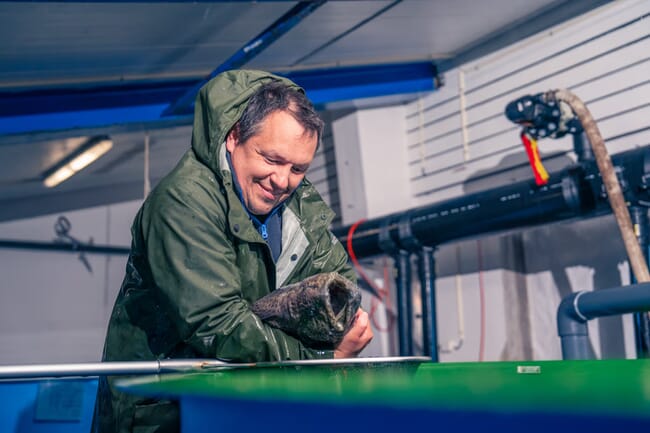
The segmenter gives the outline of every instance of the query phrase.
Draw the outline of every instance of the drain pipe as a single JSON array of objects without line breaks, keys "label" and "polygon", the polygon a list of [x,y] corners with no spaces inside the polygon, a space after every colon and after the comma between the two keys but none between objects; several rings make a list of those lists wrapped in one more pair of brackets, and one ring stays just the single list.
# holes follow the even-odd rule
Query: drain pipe
[{"label": "drain pipe", "polygon": [[438,348],[436,322],[435,281],[436,277],[435,270],[435,266],[434,247],[422,247],[418,255],[418,267],[421,289],[422,316],[423,330],[423,354],[430,357],[432,362],[438,362]]},{"label": "drain pipe", "polygon": [[412,338],[412,303],[411,298],[412,272],[410,259],[411,253],[400,247],[397,240],[392,238],[388,225],[385,224],[380,227],[378,235],[378,246],[381,252],[393,258],[397,269],[397,274],[395,278],[396,290],[396,299],[398,315],[397,319],[399,354],[401,356],[407,356],[411,355],[413,351]]},{"label": "drain pipe", "polygon": [[[438,351],[436,324],[435,293],[435,267],[434,248],[430,246],[424,246],[413,234],[411,223],[412,215],[408,211],[399,218],[397,233],[399,244],[408,256],[408,265],[410,270],[410,254],[417,254],[417,268],[420,287],[420,295],[422,322],[422,354],[430,358],[432,362],[438,362]],[[413,344],[412,327],[413,312],[412,301],[413,292],[410,288],[409,280],[409,290],[403,290],[409,298],[405,299],[408,310],[409,321],[404,320],[404,326],[409,326],[409,334],[411,349]]]},{"label": "drain pipe", "polygon": [[650,283],[642,283],[633,285],[590,292],[583,291],[574,293],[564,298],[558,307],[557,316],[558,334],[561,338],[562,352],[563,359],[567,360],[588,359],[595,359],[595,355],[589,340],[587,322],[592,319],[600,317],[623,314],[650,311]]},{"label": "drain pipe", "polygon": [[393,257],[397,266],[396,287],[396,293],[398,313],[398,328],[399,350],[400,356],[412,356],[414,351],[413,338],[413,310],[412,273],[411,256],[416,253],[418,274],[421,289],[422,323],[422,354],[430,358],[432,362],[438,362],[435,299],[435,267],[434,248],[429,246],[423,246],[413,233],[411,223],[413,217],[410,212],[405,212],[396,223],[397,229],[393,233],[387,219],[380,228],[378,244],[382,252]]}]

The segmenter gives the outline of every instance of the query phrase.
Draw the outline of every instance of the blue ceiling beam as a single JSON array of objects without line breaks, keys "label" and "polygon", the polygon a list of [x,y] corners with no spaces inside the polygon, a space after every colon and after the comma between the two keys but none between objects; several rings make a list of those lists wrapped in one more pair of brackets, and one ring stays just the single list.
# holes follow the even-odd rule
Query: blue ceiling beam
[{"label": "blue ceiling beam", "polygon": [[[10,101],[4,101],[0,93],[0,144],[13,141],[9,136],[107,128],[106,132],[164,128],[192,124],[192,113],[167,117],[163,114],[173,99],[182,89],[182,85],[178,83],[121,87],[104,87],[79,91],[74,89],[64,90],[25,93],[25,101],[20,100],[22,94],[13,94]],[[307,94],[317,107],[329,103],[357,99],[434,91],[439,83],[436,67],[430,61],[420,62],[311,70],[291,72],[273,71],[293,80],[304,88]],[[17,111],[11,110],[12,104]]]},{"label": "blue ceiling beam", "polygon": [[195,85],[198,79],[186,80],[108,85],[103,86],[43,89],[24,91],[0,91],[0,117],[88,110],[89,109],[105,109],[147,105],[168,104],[186,92],[188,88]]},{"label": "blue ceiling beam", "polygon": [[316,106],[334,102],[383,96],[426,92],[432,91],[439,87],[439,80],[436,67],[431,61],[408,63],[351,67],[302,71],[283,73],[277,73],[292,80],[305,89],[308,96]]},{"label": "blue ceiling beam", "polygon": [[[25,136],[62,136],[65,132],[80,133],[84,131],[105,129],[106,133],[144,129],[154,129],[191,124],[194,101],[200,87],[222,71],[241,67],[320,7],[326,1],[312,1],[297,4],[203,79],[165,82],[148,82],[92,87],[44,89],[28,91],[0,91],[0,143],[20,142]],[[438,84],[436,68],[430,61],[403,64],[350,67],[286,72],[272,71],[292,79],[306,89],[308,95],[317,106],[340,101],[436,90]]]},{"label": "blue ceiling beam", "polygon": [[301,2],[296,5],[258,35],[246,44],[219,66],[200,82],[191,88],[184,94],[176,100],[163,112],[163,116],[185,114],[192,112],[196,96],[201,87],[211,79],[220,73],[227,70],[239,68],[247,63],[258,54],[300,23],[308,16],[325,3],[327,1],[322,0],[318,1]]},{"label": "blue ceiling beam", "polygon": [[91,108],[75,111],[23,115],[21,116],[0,117],[0,135],[4,136],[47,133],[58,131],[69,131],[73,134],[75,130],[110,128],[120,125],[141,125],[143,129],[158,129],[172,125],[176,126],[191,123],[192,115],[170,117],[165,119],[161,119],[161,114],[168,104],[158,104],[156,105],[147,105],[111,108]]}]

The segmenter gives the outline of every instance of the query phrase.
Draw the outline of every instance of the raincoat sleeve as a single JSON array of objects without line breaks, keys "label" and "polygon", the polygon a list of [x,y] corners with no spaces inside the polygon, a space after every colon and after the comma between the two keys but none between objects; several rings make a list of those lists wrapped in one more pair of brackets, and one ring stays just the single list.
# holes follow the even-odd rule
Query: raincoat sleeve
[{"label": "raincoat sleeve", "polygon": [[226,229],[225,212],[220,206],[217,197],[199,184],[182,184],[165,190],[151,200],[151,205],[143,212],[141,225],[146,255],[156,290],[157,302],[173,322],[173,326],[185,345],[190,346],[199,357],[214,357],[240,362],[286,360],[333,356],[331,351],[317,351],[306,348],[301,342],[281,331],[264,324],[250,309],[248,302],[244,299],[232,236]]},{"label": "raincoat sleeve", "polygon": [[348,255],[343,246],[330,230],[323,229],[319,236],[311,263],[313,267],[304,277],[318,273],[336,272],[345,277],[350,281],[356,284],[357,280],[356,274],[350,264]]}]

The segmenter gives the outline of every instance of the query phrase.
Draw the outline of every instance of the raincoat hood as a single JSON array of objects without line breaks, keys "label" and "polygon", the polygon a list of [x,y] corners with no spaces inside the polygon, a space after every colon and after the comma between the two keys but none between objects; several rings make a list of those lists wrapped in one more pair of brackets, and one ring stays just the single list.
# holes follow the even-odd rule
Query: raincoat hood
[{"label": "raincoat hood", "polygon": [[203,86],[196,97],[192,141],[192,147],[198,159],[214,171],[216,175],[221,175],[220,171],[228,167],[220,167],[220,161],[219,152],[229,132],[242,115],[250,98],[262,85],[274,81],[280,81],[304,93],[303,89],[288,79],[262,71],[250,70],[231,70],[218,75]]}]

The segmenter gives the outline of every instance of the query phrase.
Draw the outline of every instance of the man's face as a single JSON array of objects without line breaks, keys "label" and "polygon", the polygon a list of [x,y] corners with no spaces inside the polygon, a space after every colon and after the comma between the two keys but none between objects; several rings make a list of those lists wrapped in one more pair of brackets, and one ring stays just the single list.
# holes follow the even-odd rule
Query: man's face
[{"label": "man's face", "polygon": [[258,133],[243,143],[238,142],[237,134],[231,130],[226,140],[226,147],[231,156],[231,162],[241,188],[244,202],[250,212],[256,215],[266,215],[276,206],[288,198],[291,193],[299,186],[314,157],[318,140],[316,134],[309,134],[292,115],[283,111],[276,111],[267,116],[262,123]]}]

